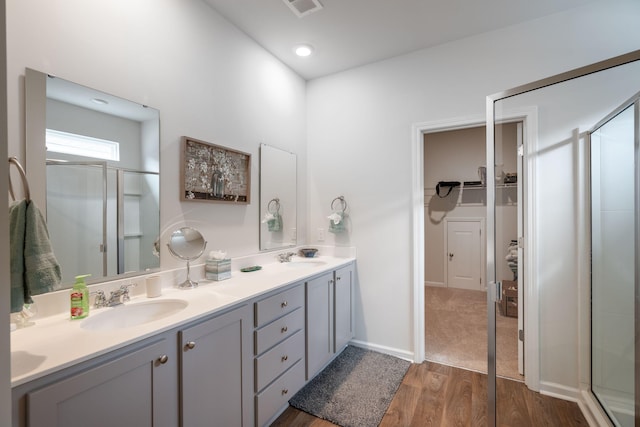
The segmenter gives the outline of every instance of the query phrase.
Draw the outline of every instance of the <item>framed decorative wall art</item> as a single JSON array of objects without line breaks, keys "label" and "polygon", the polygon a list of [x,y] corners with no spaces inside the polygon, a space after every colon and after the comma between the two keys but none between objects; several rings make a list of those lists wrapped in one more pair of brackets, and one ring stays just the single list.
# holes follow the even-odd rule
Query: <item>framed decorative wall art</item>
[{"label": "framed decorative wall art", "polygon": [[204,201],[243,204],[250,204],[250,183],[251,155],[243,152],[183,136],[182,141],[182,152],[180,164],[181,172],[181,180],[180,189],[182,201]]}]

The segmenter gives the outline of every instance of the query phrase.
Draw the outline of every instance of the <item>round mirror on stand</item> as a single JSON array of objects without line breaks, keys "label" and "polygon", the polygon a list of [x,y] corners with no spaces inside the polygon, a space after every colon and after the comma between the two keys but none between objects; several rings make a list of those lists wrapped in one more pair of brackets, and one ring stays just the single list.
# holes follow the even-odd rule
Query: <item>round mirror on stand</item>
[{"label": "round mirror on stand", "polygon": [[173,232],[167,245],[171,254],[176,257],[187,262],[187,277],[185,281],[177,286],[181,289],[191,289],[198,286],[198,282],[191,280],[190,275],[190,262],[200,257],[204,252],[207,243],[202,235],[197,229],[190,227],[183,227]]}]

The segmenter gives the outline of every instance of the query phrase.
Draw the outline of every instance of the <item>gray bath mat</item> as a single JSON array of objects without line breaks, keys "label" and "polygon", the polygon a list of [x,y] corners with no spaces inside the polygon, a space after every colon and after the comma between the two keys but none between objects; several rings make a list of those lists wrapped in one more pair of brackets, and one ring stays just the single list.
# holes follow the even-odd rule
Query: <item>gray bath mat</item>
[{"label": "gray bath mat", "polygon": [[327,420],[344,427],[368,427],[377,426],[380,422],[411,363],[402,359],[352,346],[348,346],[342,353],[289,401],[291,406],[320,418]]}]

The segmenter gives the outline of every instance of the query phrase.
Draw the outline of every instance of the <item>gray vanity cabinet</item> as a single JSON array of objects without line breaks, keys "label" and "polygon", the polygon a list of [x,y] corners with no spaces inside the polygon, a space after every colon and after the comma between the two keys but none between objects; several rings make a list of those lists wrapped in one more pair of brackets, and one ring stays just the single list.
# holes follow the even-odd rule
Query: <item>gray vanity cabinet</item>
[{"label": "gray vanity cabinet", "polygon": [[353,337],[353,263],[337,270],[317,276],[306,282],[306,299],[307,315],[306,319],[307,341],[307,360],[306,379],[310,380],[331,360],[344,348]]},{"label": "gray vanity cabinet", "polygon": [[252,343],[251,335],[253,318],[250,306],[245,305],[185,329],[180,332],[181,357],[180,366],[180,384],[181,426],[186,427],[196,426],[245,427],[253,425],[253,399],[252,382],[253,378],[252,359],[250,350]]},{"label": "gray vanity cabinet", "polygon": [[175,383],[177,364],[175,341],[164,338],[118,356],[108,361],[81,371],[51,384],[27,393],[25,401],[26,419],[20,421],[20,426],[37,427],[101,427],[124,426],[175,427],[177,420],[177,394]]},{"label": "gray vanity cabinet", "polygon": [[301,283],[254,302],[255,318],[254,345],[255,362],[256,426],[265,426],[286,406],[288,401],[304,384],[305,331],[304,326],[305,301],[304,296],[304,285]]},{"label": "gray vanity cabinet", "polygon": [[332,332],[333,326],[333,286],[334,276],[333,271],[314,278],[306,282],[306,300],[307,314],[306,319],[307,341],[307,346],[306,350],[307,356],[307,380],[311,379],[331,358],[333,354]]},{"label": "gray vanity cabinet", "polygon": [[354,336],[353,319],[353,301],[354,283],[353,274],[354,276],[353,263],[335,271],[334,294],[334,302],[335,306],[334,315],[334,350],[337,354],[345,347]]}]

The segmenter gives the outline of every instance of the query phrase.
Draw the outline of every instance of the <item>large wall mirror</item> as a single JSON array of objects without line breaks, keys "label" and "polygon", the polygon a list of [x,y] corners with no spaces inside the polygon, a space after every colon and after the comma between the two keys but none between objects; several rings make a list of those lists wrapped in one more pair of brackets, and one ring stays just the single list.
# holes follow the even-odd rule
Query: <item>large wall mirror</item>
[{"label": "large wall mirror", "polygon": [[32,198],[45,215],[54,252],[61,266],[63,288],[72,286],[76,275],[91,274],[90,282],[95,283],[120,277],[133,276],[157,270],[160,264],[157,240],[159,235],[159,111],[136,103],[31,69],[27,69],[25,79],[26,119],[26,171],[32,190]]},{"label": "large wall mirror", "polygon": [[297,216],[296,212],[297,198],[296,174],[297,175],[296,155],[286,151],[261,143],[260,150],[260,250],[269,250],[295,246],[297,239]]}]

